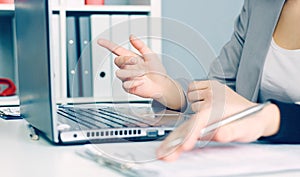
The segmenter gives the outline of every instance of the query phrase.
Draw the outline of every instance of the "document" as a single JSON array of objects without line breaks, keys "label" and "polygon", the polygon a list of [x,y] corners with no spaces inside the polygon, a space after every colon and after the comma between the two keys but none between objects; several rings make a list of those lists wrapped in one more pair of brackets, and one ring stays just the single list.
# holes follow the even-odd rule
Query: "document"
[{"label": "document", "polygon": [[[147,142],[145,143],[126,143],[90,145],[86,145],[85,148],[92,148],[104,155],[114,162],[118,162],[116,166],[127,167],[132,167],[133,173],[131,174],[138,174],[135,176],[145,176],[149,172],[155,173],[155,176],[164,177],[170,176],[175,177],[181,177],[222,176],[234,176],[257,175],[293,170],[300,170],[300,145],[275,145],[254,143],[248,144],[231,143],[227,144],[199,142],[194,150],[183,153],[177,161],[173,162],[166,162],[155,159],[155,151],[161,142]],[[123,162],[123,166],[119,164]],[[108,163],[111,165],[115,163]]]}]

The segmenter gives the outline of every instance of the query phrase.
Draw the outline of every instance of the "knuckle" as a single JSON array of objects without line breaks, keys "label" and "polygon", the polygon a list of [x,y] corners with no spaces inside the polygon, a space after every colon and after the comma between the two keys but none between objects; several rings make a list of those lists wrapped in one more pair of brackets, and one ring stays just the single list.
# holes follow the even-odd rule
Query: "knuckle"
[{"label": "knuckle", "polygon": [[115,74],[117,77],[118,78],[121,80],[125,79],[127,77],[125,76],[124,75],[124,74],[122,70],[117,70],[116,69]]},{"label": "knuckle", "polygon": [[118,78],[120,74],[120,70],[116,70],[115,73],[115,74]]},{"label": "knuckle", "polygon": [[211,85],[217,85],[219,82],[215,80],[211,80],[210,83],[211,81]]},{"label": "knuckle", "polygon": [[189,101],[193,101],[193,94],[190,92],[188,92],[187,96]]},{"label": "knuckle", "polygon": [[192,105],[191,103],[191,108],[193,112],[197,112],[196,109],[195,103],[193,103]]},{"label": "knuckle", "polygon": [[128,88],[127,84],[124,82],[123,82],[122,86],[124,90],[127,90]]},{"label": "knuckle", "polygon": [[201,96],[201,92],[200,91],[196,91],[194,95],[194,99],[196,100],[200,100]]},{"label": "knuckle", "polygon": [[130,88],[128,88],[124,85],[122,86],[125,91],[128,92],[130,91]]},{"label": "knuckle", "polygon": [[197,103],[193,103],[193,105],[192,110],[196,113],[197,112],[201,112],[201,111],[203,107],[202,103],[203,104],[202,102],[195,102]]},{"label": "knuckle", "polygon": [[213,93],[211,89],[208,89],[205,93],[205,98],[207,99],[211,99],[213,97]]},{"label": "knuckle", "polygon": [[188,97],[189,101],[198,101],[203,100],[203,93],[200,91],[193,91],[195,92],[190,92],[188,93]]},{"label": "knuckle", "polygon": [[114,62],[117,66],[118,64],[120,59],[120,55],[119,57],[115,57]]},{"label": "knuckle", "polygon": [[124,81],[122,85],[125,90],[128,90],[132,88],[132,83],[128,81]]},{"label": "knuckle", "polygon": [[123,70],[119,69],[115,71],[115,74],[118,76],[122,76],[123,74]]},{"label": "knuckle", "polygon": [[200,84],[199,83],[201,82],[198,81],[194,81],[190,83],[189,86],[191,89],[197,89],[198,88]]},{"label": "knuckle", "polygon": [[210,101],[208,100],[206,100],[201,103],[201,107],[204,109],[208,109],[210,106]]},{"label": "knuckle", "polygon": [[131,69],[133,68],[129,65],[123,65],[122,69],[127,70]]}]

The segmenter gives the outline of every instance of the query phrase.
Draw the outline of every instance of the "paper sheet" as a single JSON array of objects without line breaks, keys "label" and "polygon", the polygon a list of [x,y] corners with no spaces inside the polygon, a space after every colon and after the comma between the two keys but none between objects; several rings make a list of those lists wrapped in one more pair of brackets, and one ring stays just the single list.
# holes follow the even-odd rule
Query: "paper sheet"
[{"label": "paper sheet", "polygon": [[204,176],[227,176],[256,174],[260,174],[290,170],[300,170],[300,146],[286,145],[275,145],[241,144],[225,144],[227,145],[213,144],[215,145],[210,145],[202,149],[197,149],[191,152],[186,153],[181,156],[179,160],[173,163],[167,163],[159,161],[145,165],[145,168],[150,168],[159,171],[161,176],[178,176],[192,177],[197,176],[197,177]]},{"label": "paper sheet", "polygon": [[158,176],[165,177],[171,176],[173,177],[177,177],[224,176],[233,176],[256,175],[291,170],[300,170],[300,145],[284,145],[252,144],[228,144],[210,143],[203,148],[196,148],[192,151],[182,154],[178,160],[174,162],[164,162],[155,159],[155,149],[159,146],[159,142],[153,142],[149,143],[138,143],[108,144],[96,145],[103,152],[111,156],[112,159],[122,160],[125,162],[130,162],[135,161],[139,170],[149,170],[158,172]]},{"label": "paper sheet", "polygon": [[15,106],[13,107],[0,107],[0,117],[4,119],[21,119],[22,117],[20,115],[20,108],[19,106]]}]

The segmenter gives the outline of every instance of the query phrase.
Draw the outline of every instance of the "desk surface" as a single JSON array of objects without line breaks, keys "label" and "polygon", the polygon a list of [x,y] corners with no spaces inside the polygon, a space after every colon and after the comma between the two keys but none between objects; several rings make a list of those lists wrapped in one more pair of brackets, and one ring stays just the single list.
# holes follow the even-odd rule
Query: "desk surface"
[{"label": "desk surface", "polygon": [[[0,175],[7,177],[28,177],[26,176],[34,177],[38,176],[49,177],[80,177],[84,176],[93,177],[106,176],[117,177],[122,175],[109,169],[99,165],[92,161],[81,157],[74,152],[80,149],[83,145],[69,146],[61,146],[53,145],[43,139],[36,141],[31,140],[29,136],[29,131],[24,120],[10,120],[8,121],[0,119],[0,139],[2,140],[1,144],[0,159]],[[300,176],[300,171],[292,171],[288,172],[285,172],[260,175],[258,176]],[[107,146],[117,146],[118,143],[104,145]],[[154,142],[144,142],[147,143],[152,144]]]},{"label": "desk surface", "polygon": [[53,145],[43,139],[36,141],[31,140],[29,136],[29,131],[24,120],[8,120],[10,121],[0,120],[0,137],[1,141],[0,162],[0,175],[7,177],[25,177],[29,176],[34,177],[40,176],[47,177],[81,177],[86,176],[90,177],[109,176],[122,176],[106,168],[102,168],[97,164],[92,161],[82,158],[74,152],[83,146],[59,146]]}]

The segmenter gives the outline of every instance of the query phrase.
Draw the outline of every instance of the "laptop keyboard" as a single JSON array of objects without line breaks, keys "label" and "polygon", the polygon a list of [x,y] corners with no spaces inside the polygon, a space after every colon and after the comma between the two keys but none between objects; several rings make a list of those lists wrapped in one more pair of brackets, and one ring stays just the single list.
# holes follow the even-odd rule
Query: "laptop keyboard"
[{"label": "laptop keyboard", "polygon": [[75,122],[81,126],[83,126],[89,128],[113,128],[136,127],[151,127],[155,124],[155,120],[154,119],[150,119],[138,117],[133,116],[118,112],[110,108],[96,108],[98,109],[90,108],[75,108],[71,107],[73,108],[59,108],[58,110],[58,114],[70,120]]}]

